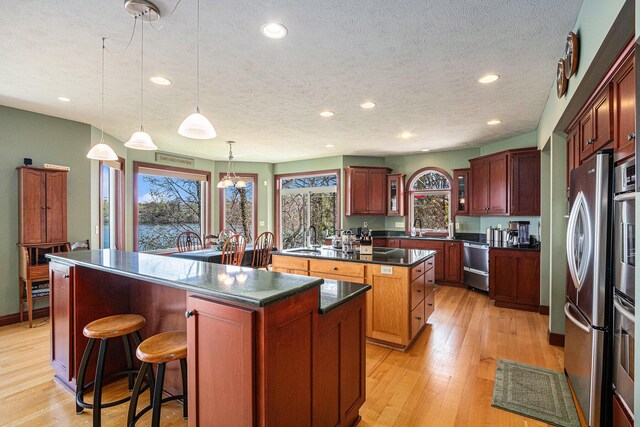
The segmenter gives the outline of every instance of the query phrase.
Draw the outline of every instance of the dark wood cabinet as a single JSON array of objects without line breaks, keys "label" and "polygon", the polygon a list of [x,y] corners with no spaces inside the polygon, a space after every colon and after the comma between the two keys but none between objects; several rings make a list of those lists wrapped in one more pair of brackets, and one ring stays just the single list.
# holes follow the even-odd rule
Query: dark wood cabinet
[{"label": "dark wood cabinet", "polygon": [[469,215],[469,196],[468,198],[470,183],[470,169],[457,169],[453,170],[453,204],[456,215]]},{"label": "dark wood cabinet", "polygon": [[69,387],[73,384],[75,375],[74,366],[74,326],[73,307],[74,283],[73,278],[74,268],[56,263],[51,263],[49,267],[50,298],[56,303],[51,305],[50,313],[51,329],[51,365],[54,370],[56,378]]},{"label": "dark wood cabinet", "polygon": [[508,163],[509,159],[507,153],[500,153],[470,160],[471,194],[471,215],[504,215],[508,214],[507,193],[508,195]]},{"label": "dark wood cabinet", "polygon": [[593,103],[591,107],[586,110],[580,119],[578,127],[580,134],[580,160],[584,160],[613,140],[613,110],[611,106],[611,85],[607,84],[603,89]]},{"label": "dark wood cabinet", "polygon": [[[567,144],[567,190],[569,186],[569,182],[570,171],[580,166],[581,162],[580,157],[580,140],[579,127],[580,126],[576,125],[568,131]],[[567,196],[569,193],[567,191]]]},{"label": "dark wood cabinet", "polygon": [[512,153],[510,160],[511,165],[509,181],[511,181],[509,198],[511,202],[509,213],[515,216],[540,216],[540,152],[537,150]]},{"label": "dark wood cabinet", "polygon": [[20,243],[25,244],[55,243],[66,242],[67,238],[67,172],[63,171],[40,168],[26,167],[19,167],[19,225]]},{"label": "dark wood cabinet", "polygon": [[[197,296],[188,296],[187,301],[187,310],[193,314],[187,319],[188,363],[189,426],[207,425],[214,418],[219,425],[248,426],[255,426],[254,365],[254,345],[255,339],[254,312],[243,308],[230,306],[210,301]],[[229,382],[230,375],[235,379]]]},{"label": "dark wood cabinet", "polygon": [[634,55],[630,55],[613,79],[614,113],[614,123],[615,157],[616,161],[622,160],[634,154],[635,148],[636,129],[635,124],[636,103]]},{"label": "dark wood cabinet", "polygon": [[387,177],[387,209],[386,216],[404,216],[405,207],[404,205],[405,199],[404,180],[405,174],[389,174]]},{"label": "dark wood cabinet", "polygon": [[463,281],[463,254],[462,252],[463,248],[461,242],[445,242],[445,273],[444,271],[445,281],[458,283]]},{"label": "dark wood cabinet", "polygon": [[345,215],[386,215],[387,209],[387,175],[391,169],[383,167],[366,167],[350,166],[345,169],[346,182],[345,185]]},{"label": "dark wood cabinet", "polygon": [[540,253],[537,251],[491,248],[489,252],[489,295],[495,302],[496,306],[534,311],[538,311],[540,304]]}]

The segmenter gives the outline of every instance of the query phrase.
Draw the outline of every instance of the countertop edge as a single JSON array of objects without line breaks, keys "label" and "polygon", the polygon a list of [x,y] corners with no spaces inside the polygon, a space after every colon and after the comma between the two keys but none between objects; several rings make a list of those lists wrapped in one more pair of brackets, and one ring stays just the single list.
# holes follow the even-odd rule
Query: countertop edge
[{"label": "countertop edge", "polygon": [[358,284],[363,286],[361,288],[349,295],[343,298],[339,301],[335,302],[324,307],[320,306],[318,310],[320,314],[326,314],[346,303],[360,295],[361,295],[372,289],[372,286],[368,284]]},{"label": "countertop edge", "polygon": [[[258,307],[264,307],[315,287],[319,287],[325,281],[321,278],[315,278],[308,283],[301,285],[282,294],[271,297],[265,298],[259,301],[235,295],[222,293],[204,289],[190,285],[171,281],[147,275],[130,273],[125,271],[110,268],[57,256],[56,254],[46,254],[47,258],[65,265],[82,267],[119,275],[130,278],[154,282],[162,285],[198,294],[246,304]],[[273,273],[276,274],[286,274],[284,273]],[[192,261],[196,263],[202,261]]]},{"label": "countertop edge", "polygon": [[[436,255],[434,250],[433,253],[424,256],[410,263],[409,262],[403,263],[384,261],[364,260],[346,259],[342,259],[334,257],[329,257],[314,255],[293,253],[278,251],[273,251],[271,255],[287,256],[311,259],[317,259],[330,260],[340,262],[348,262],[369,264],[386,265],[411,268],[428,259]],[[421,249],[404,249],[407,250],[418,250],[425,251]]]}]

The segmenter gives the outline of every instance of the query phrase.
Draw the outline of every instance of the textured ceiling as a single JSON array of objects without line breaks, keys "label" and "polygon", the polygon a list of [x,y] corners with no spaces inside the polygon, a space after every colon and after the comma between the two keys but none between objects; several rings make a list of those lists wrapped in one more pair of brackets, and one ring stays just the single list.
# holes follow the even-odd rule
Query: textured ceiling
[{"label": "textured ceiling", "polygon": [[[273,162],[341,154],[386,155],[464,147],[497,140],[535,129],[554,80],[555,66],[563,51],[565,34],[573,27],[582,0],[464,0],[460,1],[392,0],[231,0],[201,1],[201,111],[213,122],[219,137],[210,141],[193,141],[177,135],[178,124],[195,108],[195,0],[183,0],[172,16],[154,25],[163,26],[158,32],[145,23],[145,127],[161,150],[222,160],[226,155],[225,139],[235,139],[238,160]],[[121,0],[0,0],[0,104],[11,106],[100,126],[100,37],[108,36],[107,47],[114,51],[124,47],[131,33],[133,18],[126,14]],[[106,55],[105,131],[124,141],[139,127],[139,32],[128,51],[119,56]],[[260,27],[270,21],[282,22],[290,32],[284,40],[272,40],[261,36]],[[477,78],[490,71],[501,75],[499,82],[488,85],[477,84]],[[162,88],[147,81],[149,76],[159,74],[172,80],[172,86]],[[167,18],[177,0],[155,2]],[[374,110],[362,110],[358,105],[367,99],[379,104]],[[416,135],[407,141],[397,137],[405,129]],[[324,108],[337,113],[329,119],[318,116]],[[499,126],[487,126],[486,121],[497,118],[503,121]],[[58,95],[72,98],[70,103],[60,103]]]}]

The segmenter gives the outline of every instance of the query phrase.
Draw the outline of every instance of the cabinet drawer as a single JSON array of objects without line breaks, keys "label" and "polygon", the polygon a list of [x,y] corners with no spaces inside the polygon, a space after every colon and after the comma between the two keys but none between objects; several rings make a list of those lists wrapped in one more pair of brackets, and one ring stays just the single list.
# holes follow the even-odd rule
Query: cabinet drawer
[{"label": "cabinet drawer", "polygon": [[273,256],[272,262],[272,266],[276,267],[297,270],[308,270],[308,260],[304,258],[291,257],[285,256]]},{"label": "cabinet drawer", "polygon": [[435,310],[435,292],[431,292],[426,295],[424,302],[424,322],[426,323],[429,318],[433,313]]},{"label": "cabinet drawer", "polygon": [[32,266],[27,267],[27,274],[29,279],[40,279],[45,280],[49,278],[49,266],[46,264],[42,265]]},{"label": "cabinet drawer", "polygon": [[311,272],[306,275],[313,277],[316,277],[326,279],[350,282],[364,284],[365,282],[364,277],[360,277],[350,276],[337,274],[325,273]]},{"label": "cabinet drawer", "polygon": [[425,295],[427,295],[432,292],[435,288],[435,270],[432,268],[426,272],[423,277],[424,277]]},{"label": "cabinet drawer", "polygon": [[410,277],[410,281],[412,282],[422,275],[423,275],[426,270],[425,266],[425,262],[423,262],[411,268]]},{"label": "cabinet drawer", "polygon": [[309,271],[314,275],[313,273],[328,273],[334,275],[350,276],[355,277],[364,278],[364,264],[339,262],[322,260],[309,260]]},{"label": "cabinet drawer", "polygon": [[411,318],[410,322],[411,326],[411,338],[415,337],[420,330],[423,326],[425,322],[425,302],[424,300],[416,306],[411,312]]},{"label": "cabinet drawer", "polygon": [[434,257],[431,257],[424,262],[425,266],[425,270],[428,271],[434,268],[435,262]]},{"label": "cabinet drawer", "polygon": [[424,300],[425,295],[424,274],[416,280],[411,282],[410,286],[411,298],[411,309],[415,308],[418,304]]},{"label": "cabinet drawer", "polygon": [[399,239],[388,239],[387,242],[387,247],[394,248],[400,248],[401,244]]}]

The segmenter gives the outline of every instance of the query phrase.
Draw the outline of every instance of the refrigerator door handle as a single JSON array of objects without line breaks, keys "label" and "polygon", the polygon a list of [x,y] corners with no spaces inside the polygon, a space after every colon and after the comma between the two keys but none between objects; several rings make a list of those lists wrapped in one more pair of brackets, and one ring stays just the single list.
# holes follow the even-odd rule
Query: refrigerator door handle
[{"label": "refrigerator door handle", "polygon": [[630,310],[623,305],[624,304],[620,297],[616,295],[614,298],[614,305],[615,309],[619,311],[625,318],[631,322],[635,323],[635,313],[630,311]]},{"label": "refrigerator door handle", "polygon": [[635,192],[629,192],[625,193],[622,193],[615,196],[614,199],[615,202],[628,201],[635,201],[635,200],[637,193]]},{"label": "refrigerator door handle", "polygon": [[[579,192],[573,203],[569,217],[567,229],[566,248],[569,271],[573,281],[574,286],[579,290],[582,286],[586,272],[586,264],[583,262],[579,270],[576,265],[575,250],[575,242],[578,220],[578,218],[581,214],[585,219],[586,217],[583,213],[586,208],[586,201],[583,193]],[[591,258],[591,238],[587,231],[584,236],[584,241],[578,242],[582,249],[588,253],[582,255]]]},{"label": "refrigerator door handle", "polygon": [[582,330],[586,333],[590,333],[591,331],[590,325],[589,327],[585,325],[574,317],[570,312],[570,304],[571,303],[567,302],[564,307],[564,310],[565,314],[570,321],[576,326]]}]

